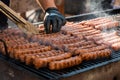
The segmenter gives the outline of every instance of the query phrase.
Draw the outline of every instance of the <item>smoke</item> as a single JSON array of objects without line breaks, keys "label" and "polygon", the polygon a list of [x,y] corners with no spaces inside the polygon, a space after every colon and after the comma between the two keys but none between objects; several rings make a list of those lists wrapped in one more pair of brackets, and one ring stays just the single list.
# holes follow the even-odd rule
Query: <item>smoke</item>
[{"label": "smoke", "polygon": [[91,0],[91,4],[90,7],[91,11],[97,11],[102,10],[101,4],[103,0],[98,0],[100,1],[93,0],[92,2]]},{"label": "smoke", "polygon": [[[112,8],[112,7],[109,6],[111,5],[109,1],[111,0],[90,0],[90,10],[91,12],[95,12],[104,11],[104,10]],[[103,13],[93,14],[97,17],[108,16],[110,15],[104,12]]]},{"label": "smoke", "polygon": [[[113,16],[105,12],[104,11],[104,10],[113,9],[114,7],[113,3],[112,5],[113,1],[114,0],[88,0],[90,1],[90,5],[88,6],[90,6],[90,10],[91,12],[95,12],[96,13],[97,11],[97,14],[94,14],[94,16],[99,17],[108,17],[112,19],[112,20],[116,20],[117,22],[117,19],[113,17],[114,15]],[[116,28],[106,29],[104,28],[102,31],[102,33],[109,33],[107,34],[112,33],[116,32]],[[104,12],[101,12],[102,11]],[[104,25],[104,24],[103,23],[103,25]],[[104,35],[103,34],[103,36],[104,36]],[[109,37],[108,36],[108,38],[109,38]]]}]

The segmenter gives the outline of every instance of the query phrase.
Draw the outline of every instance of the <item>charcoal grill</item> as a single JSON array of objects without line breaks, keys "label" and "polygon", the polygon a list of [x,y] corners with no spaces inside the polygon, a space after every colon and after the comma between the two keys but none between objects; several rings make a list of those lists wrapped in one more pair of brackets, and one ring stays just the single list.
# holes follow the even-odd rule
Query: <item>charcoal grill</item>
[{"label": "charcoal grill", "polygon": [[[29,71],[31,73],[35,75],[39,78],[41,79],[42,76],[42,80],[44,79],[47,80],[57,80],[64,79],[69,77],[74,76],[81,73],[88,71],[92,69],[98,68],[98,67],[107,65],[108,64],[115,62],[120,61],[120,51],[115,52],[114,50],[111,55],[111,57],[107,58],[100,59],[88,61],[86,62],[84,62],[81,64],[80,65],[65,69],[57,71],[52,71],[46,68],[42,68],[38,70],[36,69],[32,66],[28,66],[23,63],[21,63],[21,62],[5,56],[1,54],[0,55],[0,60],[2,60],[12,65],[13,67],[18,68],[19,68],[25,71]],[[91,13],[78,15],[65,18],[69,21],[75,21],[75,22],[84,20],[91,19],[97,17],[93,14],[97,14],[101,13],[101,14],[105,12],[111,15],[115,15],[120,13],[120,9],[109,9],[109,10],[98,12]]]}]

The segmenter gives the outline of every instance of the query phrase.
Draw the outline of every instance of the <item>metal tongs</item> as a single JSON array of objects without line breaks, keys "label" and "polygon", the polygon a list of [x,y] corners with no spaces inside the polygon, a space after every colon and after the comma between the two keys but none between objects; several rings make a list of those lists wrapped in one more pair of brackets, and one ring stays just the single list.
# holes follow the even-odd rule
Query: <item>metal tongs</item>
[{"label": "metal tongs", "polygon": [[6,5],[2,2],[0,0],[0,11],[4,14],[11,20],[24,32],[28,34],[39,34],[39,32],[35,26],[29,22],[27,21],[19,15]]}]

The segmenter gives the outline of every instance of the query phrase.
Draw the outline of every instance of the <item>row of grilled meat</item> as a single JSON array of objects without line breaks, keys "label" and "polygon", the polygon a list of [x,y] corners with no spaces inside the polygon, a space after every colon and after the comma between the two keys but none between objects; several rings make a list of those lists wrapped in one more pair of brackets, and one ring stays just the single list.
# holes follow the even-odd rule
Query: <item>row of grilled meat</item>
[{"label": "row of grilled meat", "polygon": [[[120,49],[120,41],[120,37],[117,35],[115,30],[110,31],[106,31],[112,28],[116,28],[120,24],[116,21],[112,20],[112,18],[106,17],[101,17],[99,18],[93,19],[85,21],[75,23],[73,22],[69,22],[62,28],[61,32],[57,33],[50,34],[46,34],[42,33],[38,35],[27,36],[18,29],[12,28],[6,30],[2,33],[0,33],[0,39],[4,41],[5,42],[7,47],[8,53],[5,53],[5,48],[2,42],[0,42],[0,50],[3,54],[4,55],[10,56],[12,58],[19,60],[27,65],[33,65],[37,69],[44,67],[47,67],[52,70],[58,70],[70,67],[77,65],[81,65],[79,64],[83,62],[82,61],[86,60],[86,61],[94,59],[108,57],[111,55],[112,51],[111,49],[118,50]],[[44,28],[39,28],[41,32],[42,30]]]}]

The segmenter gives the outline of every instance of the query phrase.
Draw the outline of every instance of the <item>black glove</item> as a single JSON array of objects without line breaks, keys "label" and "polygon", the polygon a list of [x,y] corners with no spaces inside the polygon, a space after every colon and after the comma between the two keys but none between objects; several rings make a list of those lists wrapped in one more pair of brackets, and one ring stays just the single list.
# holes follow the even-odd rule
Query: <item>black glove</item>
[{"label": "black glove", "polygon": [[44,19],[44,24],[46,33],[50,33],[52,29],[52,33],[55,33],[60,31],[62,26],[65,25],[66,21],[64,16],[57,10],[59,9],[53,8],[48,8],[46,11]]}]

